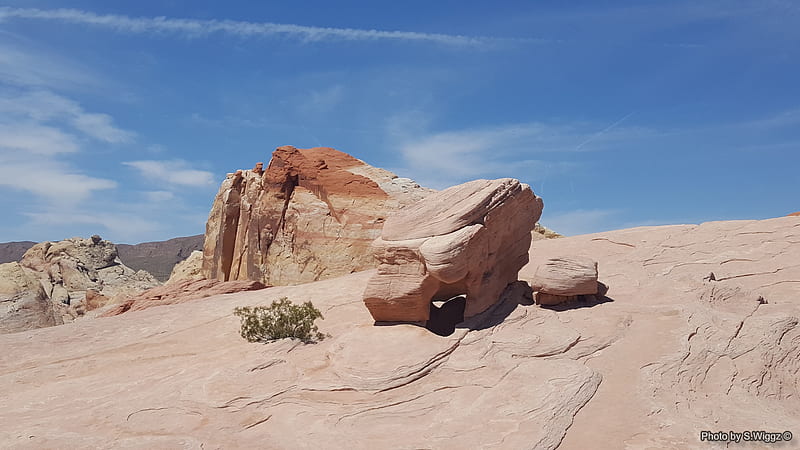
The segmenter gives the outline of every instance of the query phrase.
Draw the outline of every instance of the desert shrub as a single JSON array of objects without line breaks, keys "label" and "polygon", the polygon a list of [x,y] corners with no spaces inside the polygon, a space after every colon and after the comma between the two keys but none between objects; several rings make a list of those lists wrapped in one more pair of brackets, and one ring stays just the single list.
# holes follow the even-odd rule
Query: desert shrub
[{"label": "desert shrub", "polygon": [[273,302],[269,307],[262,306],[250,307],[236,307],[233,313],[241,319],[241,336],[249,342],[267,342],[284,338],[295,338],[307,343],[324,339],[325,335],[318,331],[318,327],[313,323],[317,319],[323,317],[320,311],[314,307],[311,302],[306,302],[301,305],[294,304],[285,297]]}]

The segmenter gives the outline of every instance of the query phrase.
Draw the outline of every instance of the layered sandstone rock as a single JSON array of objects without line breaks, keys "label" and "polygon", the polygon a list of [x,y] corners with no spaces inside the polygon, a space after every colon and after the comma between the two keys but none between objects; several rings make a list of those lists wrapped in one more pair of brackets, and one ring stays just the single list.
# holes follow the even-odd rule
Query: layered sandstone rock
[{"label": "layered sandstone rock", "polygon": [[507,285],[516,280],[518,272],[528,261],[528,252],[531,242],[531,232],[542,211],[543,203],[528,186],[510,178],[494,180],[476,180],[438,192],[388,218],[379,239],[374,242],[375,257],[380,263],[377,274],[371,279],[364,293],[364,301],[375,321],[428,321],[431,300],[444,300],[457,295],[466,294],[465,318],[476,315],[496,302]]},{"label": "layered sandstone rock", "polygon": [[267,286],[257,281],[242,280],[225,282],[217,280],[199,280],[185,279],[154,288],[128,298],[119,304],[104,312],[100,317],[112,317],[130,311],[141,310],[156,306],[161,306],[187,302],[216,295],[263,289]]},{"label": "layered sandstone rock", "polygon": [[144,291],[160,284],[153,276],[144,271],[134,271],[119,261],[117,249],[114,244],[95,235],[88,239],[72,238],[57,242],[42,242],[31,247],[22,257],[20,265],[28,269],[38,280],[45,296],[55,309],[61,312],[61,321],[69,321],[89,310],[100,308],[114,299]]},{"label": "layered sandstone rock", "polygon": [[[263,448],[392,448],[679,449],[716,448],[698,438],[701,430],[792,430],[795,439],[778,444],[741,443],[730,448],[796,448],[800,426],[800,285],[800,218],[788,218],[640,228],[532,242],[530,264],[520,272],[520,279],[528,280],[545,261],[565,255],[585,255],[598,262],[599,280],[610,282],[609,301],[558,310],[532,305],[522,283],[513,283],[500,303],[443,338],[415,325],[373,326],[374,320],[359,299],[374,270],[309,284],[230,294],[58,327],[0,335],[0,448]],[[326,318],[315,323],[330,337],[312,346],[287,339],[266,344],[250,344],[239,335],[240,320],[231,313],[238,306],[264,306],[285,296],[296,303],[311,301]],[[717,281],[702,281],[712,271]]]},{"label": "layered sandstone rock", "polygon": [[594,295],[598,293],[598,275],[597,262],[589,258],[573,256],[567,257],[562,257],[551,258],[537,268],[530,284],[535,294],[536,303],[546,305],[553,305],[576,299],[582,295]]},{"label": "layered sandstone rock", "polygon": [[387,215],[426,196],[431,191],[385,170],[372,167],[349,155],[330,148],[299,149],[286,145],[276,149],[265,171],[258,165],[253,169],[229,174],[216,197],[207,223],[202,272],[204,278],[218,280],[254,280],[275,285],[297,284],[336,276],[373,267],[375,263],[369,250],[370,243],[378,236]]}]

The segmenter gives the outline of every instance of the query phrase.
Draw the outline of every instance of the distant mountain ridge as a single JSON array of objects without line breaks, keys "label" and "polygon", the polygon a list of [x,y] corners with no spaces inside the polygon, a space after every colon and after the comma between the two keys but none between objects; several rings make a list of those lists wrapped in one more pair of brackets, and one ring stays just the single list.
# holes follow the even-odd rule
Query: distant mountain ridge
[{"label": "distant mountain ridge", "polygon": [[[175,238],[164,241],[147,242],[133,245],[129,244],[116,244],[120,258],[125,265],[135,270],[145,270],[162,282],[167,280],[175,264],[185,259],[194,251],[203,249],[204,234]],[[19,261],[25,252],[37,243],[30,241],[0,243],[0,264]]]},{"label": "distant mountain ridge", "polygon": [[18,241],[16,242],[12,242],[0,243],[0,264],[19,261],[22,257],[24,253],[36,243],[31,241]]},{"label": "distant mountain ridge", "polygon": [[126,244],[117,244],[120,258],[124,264],[136,270],[144,270],[150,273],[157,279],[162,282],[168,279],[173,268],[177,263],[185,259],[195,250],[203,251],[204,234],[175,238],[164,241],[147,242],[134,245]]}]

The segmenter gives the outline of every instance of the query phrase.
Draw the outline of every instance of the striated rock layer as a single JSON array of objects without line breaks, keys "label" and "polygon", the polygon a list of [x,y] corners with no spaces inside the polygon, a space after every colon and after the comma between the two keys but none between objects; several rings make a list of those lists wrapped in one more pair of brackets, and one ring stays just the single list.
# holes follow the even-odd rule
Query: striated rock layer
[{"label": "striated rock layer", "polygon": [[[566,309],[534,306],[518,282],[513,284],[496,307],[459,325],[451,336],[441,337],[415,325],[373,326],[373,319],[359,298],[374,270],[299,286],[281,286],[129,312],[120,316],[0,336],[0,448],[342,448],[659,449],[720,448],[700,440],[700,431],[794,431],[793,441],[769,445],[754,442],[731,444],[730,448],[797,448],[800,425],[800,324],[800,217],[640,228],[533,242],[530,262],[519,275],[528,280],[544,262],[565,254],[588,257],[598,262],[599,278],[609,284],[608,298],[601,302],[570,303]],[[296,303],[311,301],[326,318],[316,323],[330,337],[317,344],[305,345],[289,340],[253,345],[240,338],[235,306],[267,305],[284,296]]]},{"label": "striated rock layer", "polygon": [[431,191],[385,170],[372,167],[349,155],[330,148],[299,149],[289,146],[276,148],[265,171],[258,165],[253,169],[230,174],[222,184],[213,204],[206,227],[202,273],[205,278],[219,280],[252,280],[274,285],[298,284],[346,274],[376,266],[368,246],[379,234],[387,214],[421,199]]},{"label": "striated rock layer", "polygon": [[150,289],[134,296],[130,296],[102,313],[99,317],[111,317],[131,311],[136,311],[158,306],[162,306],[183,303],[220,294],[227,294],[239,292],[259,290],[268,287],[257,281],[242,280],[225,282],[217,280],[194,279],[175,280],[170,283]]},{"label": "striated rock layer", "polygon": [[464,317],[474,316],[497,302],[506,286],[517,279],[518,272],[527,263],[532,231],[542,211],[543,203],[528,186],[510,178],[493,180],[475,180],[436,193],[388,218],[381,235],[373,244],[376,258],[380,263],[377,274],[371,279],[364,293],[364,301],[375,321],[428,321],[430,314],[431,300],[445,300],[458,295],[466,295]]}]

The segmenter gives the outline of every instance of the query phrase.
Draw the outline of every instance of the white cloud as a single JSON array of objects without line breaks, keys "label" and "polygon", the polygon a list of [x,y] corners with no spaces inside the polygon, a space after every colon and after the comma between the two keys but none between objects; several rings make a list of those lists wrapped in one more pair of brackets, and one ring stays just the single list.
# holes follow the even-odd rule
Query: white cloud
[{"label": "white cloud", "polygon": [[173,192],[160,190],[161,191],[150,191],[144,192],[144,196],[146,201],[150,203],[162,203],[170,201],[176,198],[175,194]]},{"label": "white cloud", "polygon": [[111,143],[122,143],[131,141],[133,134],[127,131],[122,130],[114,126],[112,117],[106,114],[98,113],[78,113],[72,119],[73,126],[88,135],[99,140]]},{"label": "white cloud", "polygon": [[52,206],[57,205],[61,208],[72,207],[87,199],[95,191],[113,189],[118,185],[115,181],[91,176],[79,173],[68,166],[55,160],[44,158],[39,160],[23,159],[6,154],[0,151],[0,185],[15,190],[28,192],[47,201]]},{"label": "white cloud", "polygon": [[36,155],[53,155],[61,153],[71,153],[80,149],[76,137],[56,128],[36,123],[17,122],[6,124],[0,123],[0,156],[5,152],[26,152]]},{"label": "white cloud", "polygon": [[113,123],[112,117],[106,114],[86,112],[77,102],[45,90],[37,90],[26,92],[6,92],[4,96],[0,98],[0,113],[22,117],[40,122],[63,121],[84,134],[100,141],[111,143],[122,143],[132,141],[134,134],[116,127]]},{"label": "white cloud", "polygon": [[[5,43],[0,43],[0,81],[9,85],[35,87],[60,88],[79,88],[96,87],[102,84],[92,73],[92,71],[87,68],[66,60],[58,54],[44,53],[23,44],[17,44],[10,46]],[[0,20],[2,20],[2,13],[0,13]]]},{"label": "white cloud", "polygon": [[87,174],[61,159],[62,155],[80,153],[85,136],[104,142],[111,143],[126,142],[132,134],[114,126],[110,116],[87,112],[76,102],[48,91],[2,90],[0,94],[0,187],[29,193],[46,203],[42,208],[49,209],[56,205],[63,207],[74,208],[97,191],[113,189],[117,186],[116,181]]},{"label": "white cloud", "polygon": [[287,24],[225,20],[202,20],[159,17],[133,17],[121,15],[102,15],[87,11],[72,9],[55,9],[13,8],[5,7],[0,9],[0,20],[19,19],[50,21],[106,28],[121,32],[144,34],[168,33],[194,37],[222,34],[244,37],[283,37],[294,38],[306,42],[338,40],[343,41],[366,41],[387,40],[413,42],[427,42],[452,46],[480,46],[505,42],[548,42],[540,39],[512,39],[405,31],[307,26],[294,24]]},{"label": "white cloud", "polygon": [[307,101],[303,102],[301,106],[306,110],[317,112],[325,112],[329,111],[341,103],[344,97],[344,88],[340,85],[335,85],[324,89],[314,90],[309,93]]},{"label": "white cloud", "polygon": [[398,123],[413,123],[401,118],[390,121],[389,133],[396,142],[405,167],[393,169],[413,178],[422,185],[437,188],[441,188],[478,178],[516,177],[522,179],[540,178],[541,174],[558,172],[569,169],[573,164],[542,157],[547,153],[575,151],[579,143],[589,135],[588,129],[581,130],[574,126],[537,123],[515,124],[484,128],[427,133],[413,127],[407,128],[398,127]]},{"label": "white cloud", "polygon": [[192,169],[190,163],[184,160],[141,160],[139,161],[133,161],[123,162],[123,164],[136,169],[143,176],[148,179],[161,182],[167,184],[192,187],[200,187],[214,185],[214,178],[212,173],[207,171]]}]

